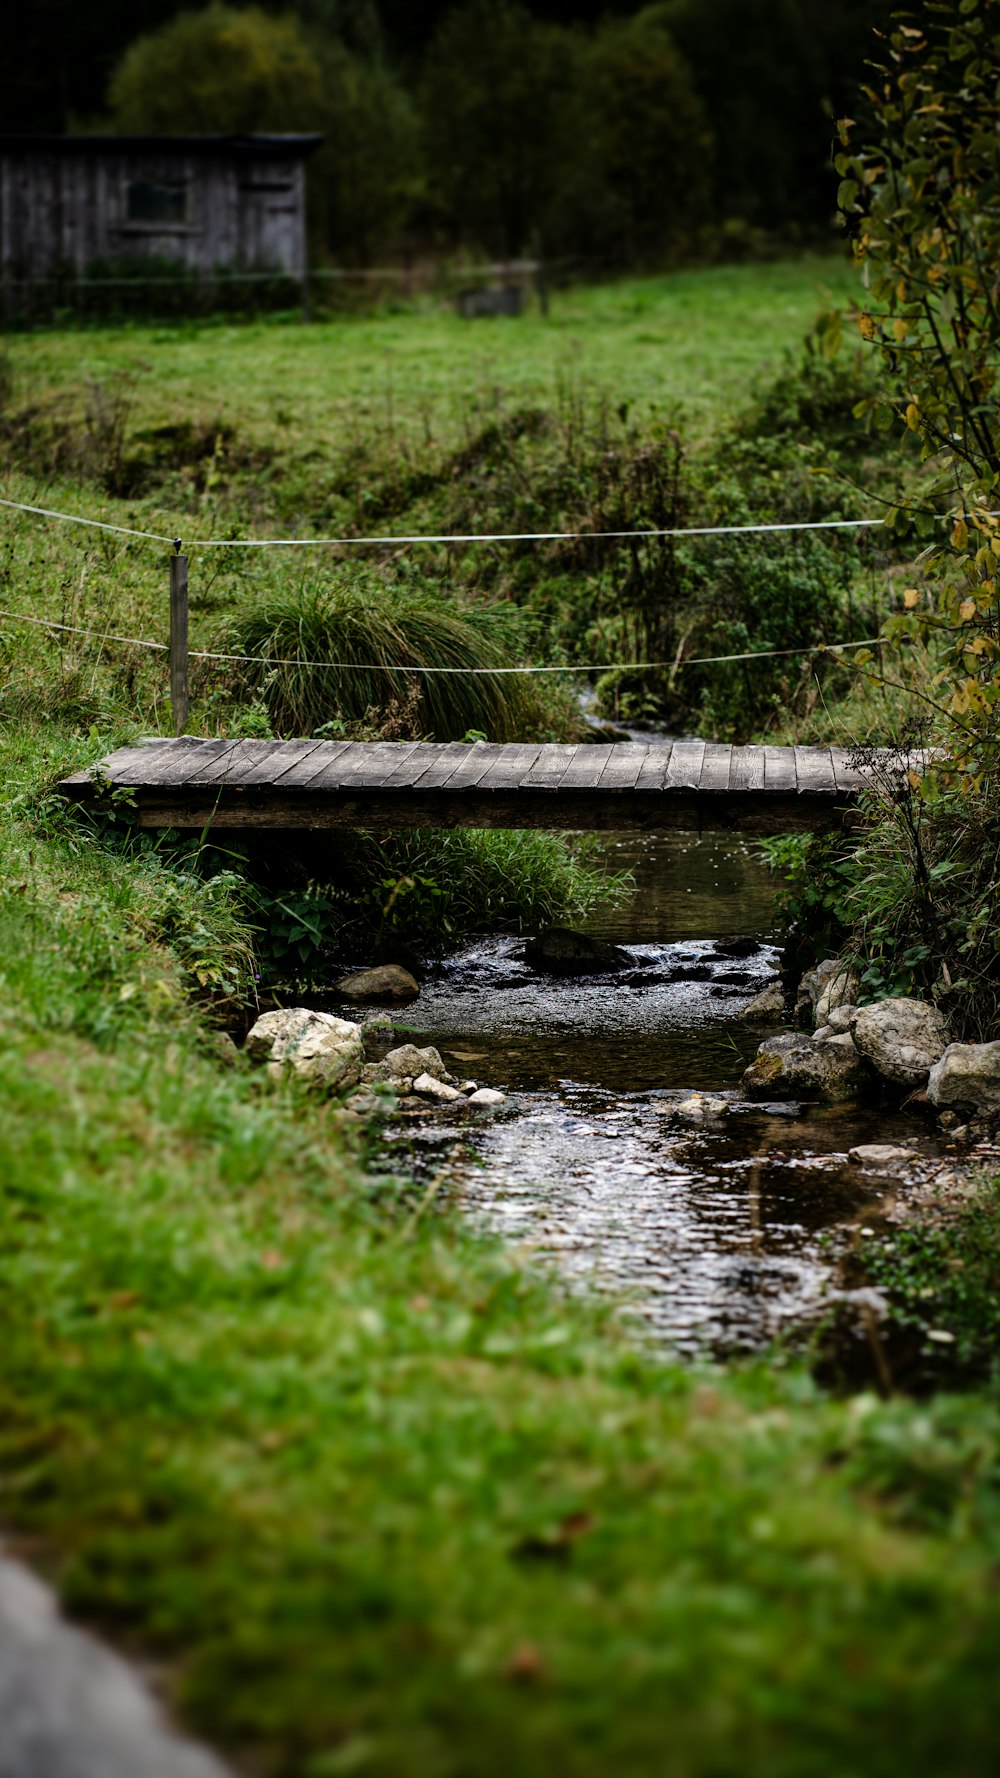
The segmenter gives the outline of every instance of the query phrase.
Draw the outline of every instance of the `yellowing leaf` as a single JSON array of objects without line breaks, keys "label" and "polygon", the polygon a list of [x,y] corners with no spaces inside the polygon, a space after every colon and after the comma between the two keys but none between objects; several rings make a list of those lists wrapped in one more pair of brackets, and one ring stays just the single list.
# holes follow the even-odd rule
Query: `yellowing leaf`
[{"label": "yellowing leaf", "polygon": [[920,410],[916,403],[911,402],[907,406],[905,412],[905,422],[909,430],[918,431],[920,424]]},{"label": "yellowing leaf", "polygon": [[966,524],[962,517],[958,517],[955,522],[951,539],[952,546],[956,549],[965,549],[968,539],[968,532]]},{"label": "yellowing leaf", "polygon": [[959,613],[960,617],[963,622],[969,622],[975,617],[977,608],[974,600],[970,599],[966,599],[961,604],[959,608]]},{"label": "yellowing leaf", "polygon": [[911,788],[915,791],[919,789],[922,781],[920,775],[911,768],[907,774],[908,781]]},{"label": "yellowing leaf", "polygon": [[875,330],[875,324],[871,316],[867,313],[863,313],[858,316],[858,326],[862,338],[869,341],[874,340]]},{"label": "yellowing leaf", "polygon": [[897,342],[902,343],[907,337],[909,330],[909,324],[901,317],[894,318],[893,329],[894,336]]},{"label": "yellowing leaf", "polygon": [[903,604],[906,609],[914,609],[920,601],[920,594],[918,590],[914,588],[907,588],[903,595]]}]

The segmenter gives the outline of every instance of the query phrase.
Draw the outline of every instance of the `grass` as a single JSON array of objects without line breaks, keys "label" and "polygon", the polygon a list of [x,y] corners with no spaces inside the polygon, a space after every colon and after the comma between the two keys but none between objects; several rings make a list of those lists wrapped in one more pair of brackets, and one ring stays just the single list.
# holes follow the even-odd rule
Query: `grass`
[{"label": "grass", "polygon": [[846,259],[805,255],[796,260],[694,271],[573,288],[554,296],[550,318],[531,313],[513,321],[466,322],[436,305],[303,325],[296,322],[106,328],[10,337],[5,348],[12,362],[16,400],[68,401],[124,375],[132,379],[138,428],[231,425],[238,437],[277,454],[286,476],[315,451],[326,455],[364,433],[399,434],[423,442],[440,434],[458,445],[470,406],[546,404],[558,380],[577,379],[621,402],[672,412],[683,406],[701,435],[732,410],[734,391],[778,366],[785,351],[795,349],[819,309],[857,294],[857,276]]},{"label": "grass", "polygon": [[[123,819],[92,833],[66,818],[45,784],[125,739],[168,727],[163,656],[108,636],[165,636],[165,551],[4,515],[3,608],[101,632],[98,639],[0,625],[0,1275],[0,1519],[50,1571],[72,1608],[166,1665],[184,1719],[267,1778],[494,1778],[507,1771],[572,1778],[827,1778],[831,1772],[976,1778],[996,1764],[995,1675],[1000,1645],[1000,1413],[989,1391],[921,1402],[828,1397],[781,1352],[744,1367],[684,1367],[635,1351],[611,1311],[567,1296],[514,1252],[469,1232],[440,1188],[430,1208],[411,1184],[384,1176],[342,1110],[221,1060],[211,1009],[251,994],[256,914],[238,870],[138,839]],[[377,492],[384,512],[530,510],[533,500],[640,500],[644,439],[683,400],[697,441],[731,416],[734,388],[779,359],[813,317],[817,282],[847,280],[838,263],[803,261],[568,292],[550,320],[470,327],[439,311],[326,323],[49,333],[10,341],[16,387],[5,441],[8,494],[170,534],[367,512],[360,496]],[[418,925],[544,915],[595,892],[592,876],[546,836],[444,835],[378,842],[360,868],[374,899],[407,876]],[[209,648],[246,610],[300,598],[302,566],[224,551],[192,555],[192,645]],[[433,572],[475,624],[520,594],[523,562],[506,556],[486,564],[442,557]],[[531,587],[538,652],[587,644],[585,612],[571,634],[563,608],[593,564],[572,557]],[[265,697],[207,677],[194,708],[195,732],[266,733]],[[606,490],[600,429],[613,401],[641,409],[622,480]],[[398,564],[378,561],[388,603],[405,583]],[[536,462],[531,404],[553,408]],[[316,585],[350,585],[338,566],[314,572]],[[811,500],[806,458],[794,499]],[[756,461],[755,499],[771,470]]]},{"label": "grass", "polygon": [[73,1609],[166,1661],[187,1722],[277,1778],[363,1772],[378,1778],[491,1778],[504,1772],[824,1778],[832,1770],[980,1777],[997,1756],[993,1684],[1000,1644],[997,1410],[985,1400],[833,1401],[782,1361],[730,1371],[683,1368],[637,1355],[608,1313],[564,1298],[505,1249],[469,1234],[451,1212],[416,1217],[413,1192],[366,1171],[358,1137],[333,1109],[243,1069],[217,1067],[172,938],[151,937],[159,889],[155,864],[117,855],[23,808],[3,811],[0,1061],[0,1512],[50,1570]]},{"label": "grass", "polygon": [[[242,669],[239,680],[252,692],[260,691],[276,735],[310,735],[333,723],[336,733],[379,712],[383,731],[429,735],[440,741],[461,740],[472,730],[496,742],[563,737],[578,726],[568,701],[546,695],[531,677],[488,670],[512,667],[518,655],[516,613],[485,609],[471,614],[432,596],[424,586],[408,590],[365,572],[349,581],[307,579],[295,588],[268,593],[241,608],[220,637],[225,652],[255,656],[263,664]],[[289,661],[331,663],[319,670],[308,665],[284,665]]]}]

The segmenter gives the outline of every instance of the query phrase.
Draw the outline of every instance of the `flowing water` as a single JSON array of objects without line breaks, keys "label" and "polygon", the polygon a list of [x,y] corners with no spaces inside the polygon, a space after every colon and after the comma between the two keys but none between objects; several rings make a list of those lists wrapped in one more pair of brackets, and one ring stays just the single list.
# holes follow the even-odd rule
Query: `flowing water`
[{"label": "flowing water", "polygon": [[[538,974],[523,962],[523,941],[493,937],[468,946],[434,971],[408,1013],[408,1037],[437,1045],[453,1074],[503,1088],[509,1102],[493,1114],[416,1113],[393,1125],[386,1139],[394,1168],[428,1175],[460,1141],[469,1158],[455,1169],[462,1203],[472,1219],[556,1265],[572,1281],[615,1294],[658,1343],[687,1353],[745,1351],[814,1319],[837,1295],[836,1273],[824,1235],[878,1209],[846,1151],[857,1142],[898,1141],[926,1145],[925,1126],[884,1110],[750,1105],[739,1098],[739,1076],[763,1033],[741,1024],[736,1015],[775,974],[778,958],[773,879],[738,837],[673,834],[610,836],[606,843],[611,866],[635,871],[635,895],[584,927],[629,948],[632,964],[622,974],[567,978]],[[694,1125],[679,1107],[694,1093],[722,1098],[728,1110]]]}]

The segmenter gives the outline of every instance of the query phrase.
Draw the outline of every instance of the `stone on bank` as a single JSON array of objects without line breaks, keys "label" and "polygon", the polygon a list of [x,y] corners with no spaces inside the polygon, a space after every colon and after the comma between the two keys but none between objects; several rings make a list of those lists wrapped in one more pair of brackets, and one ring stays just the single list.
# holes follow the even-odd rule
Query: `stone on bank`
[{"label": "stone on bank", "polygon": [[279,1077],[289,1070],[330,1090],[347,1088],[356,1084],[360,1078],[364,1057],[362,1033],[358,1025],[329,1014],[300,1007],[278,1010],[261,1015],[247,1035],[246,1050],[252,1060],[266,1062],[271,1076]]},{"label": "stone on bank", "polygon": [[930,1071],[927,1090],[930,1101],[938,1109],[954,1107],[980,1113],[1000,1113],[1000,1040],[983,1044],[950,1044]]},{"label": "stone on bank", "polygon": [[856,1047],[883,1078],[898,1084],[913,1087],[924,1086],[931,1070],[944,1054],[949,1041],[948,1027],[943,1015],[932,1005],[911,998],[891,998],[862,1007],[851,1019],[851,1032]]}]

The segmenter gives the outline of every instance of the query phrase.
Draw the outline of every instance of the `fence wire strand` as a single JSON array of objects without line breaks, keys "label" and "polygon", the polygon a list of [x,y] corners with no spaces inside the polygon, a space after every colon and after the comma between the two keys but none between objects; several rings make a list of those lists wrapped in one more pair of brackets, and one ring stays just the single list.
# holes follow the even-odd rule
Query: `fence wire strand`
[{"label": "fence wire strand", "polygon": [[[189,659],[256,665],[272,669],[284,667],[330,670],[472,676],[545,675],[663,670],[677,671],[696,665],[720,664],[818,654],[836,656],[844,650],[881,646],[883,637],[837,643],[806,645],[798,647],[656,661],[588,663],[583,664],[488,666],[434,666],[373,662],[315,660],[305,657],[269,657],[210,651],[189,650]],[[19,622],[57,632],[169,653],[168,645],[147,639],[133,638],[8,611],[0,610],[0,620]]]}]

